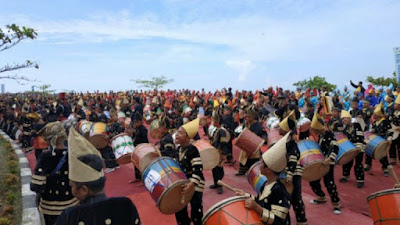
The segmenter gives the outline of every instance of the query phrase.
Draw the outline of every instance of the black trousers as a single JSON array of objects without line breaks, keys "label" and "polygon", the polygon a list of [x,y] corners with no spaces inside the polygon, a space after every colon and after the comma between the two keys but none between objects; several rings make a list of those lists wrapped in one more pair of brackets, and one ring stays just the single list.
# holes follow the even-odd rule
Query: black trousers
[{"label": "black trousers", "polygon": [[231,139],[228,143],[228,147],[227,158],[226,156],[227,160],[228,161],[232,161],[233,159],[233,153],[232,155],[233,147],[232,141]]},{"label": "black trousers", "polygon": [[202,223],[203,212],[202,199],[203,194],[204,193],[195,191],[193,196],[190,202],[191,210],[191,218],[189,217],[188,212],[187,206],[175,214],[175,217],[177,221],[178,225],[190,225],[192,221],[194,225],[201,225]]},{"label": "black trousers", "polygon": [[254,158],[252,159],[248,159],[245,165],[244,165],[241,163],[240,162],[239,168],[239,172],[241,172],[246,173],[253,164],[259,161],[259,159],[258,158]]},{"label": "black trousers", "polygon": [[[330,196],[331,200],[331,201],[334,205],[335,206],[339,206],[340,199],[338,195],[337,188],[335,184],[334,177],[334,165],[330,165],[330,169],[328,173],[323,177],[324,184]],[[321,179],[318,180],[310,182],[310,185],[314,193],[319,197],[325,197],[325,193],[322,190],[320,181]]]},{"label": "black trousers", "polygon": [[37,161],[39,158],[40,158],[42,153],[44,149],[35,149],[35,157]]},{"label": "black trousers", "polygon": [[106,168],[113,168],[118,166],[118,164],[116,162],[115,156],[111,147],[108,146],[100,150],[101,154],[105,162]]},{"label": "black trousers", "polygon": [[[384,157],[380,160],[379,160],[382,166],[382,170],[387,171],[388,171],[388,166],[389,164],[388,157],[386,156]],[[371,166],[372,166],[372,157],[371,157],[368,155],[366,155],[365,160],[366,165]]]},{"label": "black trousers", "polygon": [[364,153],[362,152],[360,152],[355,158],[348,163],[342,166],[343,172],[343,174],[342,172],[344,178],[349,178],[350,176],[351,169],[353,166],[354,161],[355,161],[354,170],[357,182],[363,183],[364,181],[364,175],[363,164],[362,164]]},{"label": "black trousers", "polygon": [[397,157],[400,161],[400,137],[392,141],[391,148],[390,146],[389,153],[389,159],[390,157],[389,161],[392,162],[396,162]]},{"label": "black trousers", "polygon": [[294,211],[296,216],[296,220],[298,224],[305,223],[307,222],[304,203],[302,199],[302,189],[301,191],[302,178],[301,176],[295,175],[292,180],[293,186],[293,192],[291,198],[291,202],[293,206]]},{"label": "black trousers", "polygon": [[212,173],[215,186],[216,185],[217,185],[218,180],[222,180],[224,176],[224,168],[219,166],[216,166],[216,167],[212,169]]},{"label": "black trousers", "polygon": [[54,225],[58,217],[59,216],[51,215],[43,214],[43,216],[45,220],[45,225]]}]

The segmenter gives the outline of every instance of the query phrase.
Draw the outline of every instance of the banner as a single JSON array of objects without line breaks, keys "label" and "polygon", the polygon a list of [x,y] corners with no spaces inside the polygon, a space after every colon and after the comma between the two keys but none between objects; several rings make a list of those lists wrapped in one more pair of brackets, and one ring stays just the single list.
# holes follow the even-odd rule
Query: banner
[{"label": "banner", "polygon": [[395,69],[397,80],[399,83],[400,81],[400,47],[396,47],[398,48],[394,48],[395,65]]}]

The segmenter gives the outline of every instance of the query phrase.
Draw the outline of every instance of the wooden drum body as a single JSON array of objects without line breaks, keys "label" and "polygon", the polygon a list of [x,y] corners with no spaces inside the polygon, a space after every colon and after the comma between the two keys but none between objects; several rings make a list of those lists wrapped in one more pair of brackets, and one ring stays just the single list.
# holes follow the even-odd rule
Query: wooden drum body
[{"label": "wooden drum body", "polygon": [[370,132],[364,132],[365,141],[367,145],[365,151],[365,153],[374,159],[379,160],[383,158],[383,157],[387,155],[387,148],[388,142],[383,138]]},{"label": "wooden drum body", "polygon": [[246,127],[236,140],[235,145],[241,149],[241,150],[245,151],[248,155],[252,155],[259,150],[264,143],[264,139],[263,139],[255,134],[248,129]]},{"label": "wooden drum body", "polygon": [[194,188],[190,190],[184,195],[181,194],[183,187],[188,181],[184,173],[177,162],[171,158],[167,157],[161,157],[151,163],[145,170],[142,176],[142,179],[144,183],[146,188],[150,193],[152,197],[160,211],[164,214],[173,214],[183,209],[190,201],[194,193]]},{"label": "wooden drum body", "polygon": [[298,143],[298,147],[301,155],[300,158],[300,165],[304,167],[303,178],[308,181],[314,181],[320,179],[329,172],[330,166],[323,164],[325,158],[320,149],[320,146],[315,142],[311,140],[303,140]]},{"label": "wooden drum body", "polygon": [[206,140],[202,139],[201,139],[192,143],[198,150],[199,151],[203,166],[203,170],[210,170],[216,167],[220,162],[220,154],[218,150],[210,144],[210,142]]},{"label": "wooden drum body", "polygon": [[358,155],[360,151],[347,137],[344,133],[340,132],[335,132],[335,137],[339,146],[339,150],[338,154],[336,158],[337,164],[342,165],[344,165],[351,161]]},{"label": "wooden drum body", "polygon": [[102,122],[97,122],[93,124],[90,130],[89,140],[95,148],[100,149],[101,149],[107,146],[109,142],[109,137],[107,134],[107,124],[106,124]]},{"label": "wooden drum body", "polygon": [[112,140],[111,138],[111,145],[115,155],[117,163],[121,165],[131,163],[131,153],[133,152],[135,148],[133,145],[133,141],[131,137],[125,133],[121,133],[113,138]]},{"label": "wooden drum body", "polygon": [[367,198],[371,213],[374,225],[396,225],[400,224],[400,189],[388,189],[390,190],[385,190],[375,193]]},{"label": "wooden drum body", "polygon": [[155,160],[160,157],[160,154],[158,150],[154,145],[148,143],[144,143],[136,146],[134,150],[131,155],[131,160],[141,173]]}]

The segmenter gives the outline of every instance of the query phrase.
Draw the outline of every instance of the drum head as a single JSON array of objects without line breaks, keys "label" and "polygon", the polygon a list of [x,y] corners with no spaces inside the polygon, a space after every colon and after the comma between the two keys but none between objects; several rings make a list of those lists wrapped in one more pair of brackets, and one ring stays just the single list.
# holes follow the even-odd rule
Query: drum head
[{"label": "drum head", "polygon": [[100,149],[104,148],[108,145],[109,141],[109,137],[107,135],[101,134],[97,134],[90,137],[89,140],[91,143],[96,149]]},{"label": "drum head", "polygon": [[122,156],[117,159],[116,158],[116,162],[120,165],[128,164],[132,162],[131,159],[131,154],[126,154]]},{"label": "drum head", "polygon": [[304,169],[304,171],[302,177],[304,180],[311,181],[315,181],[320,179],[324,176],[329,172],[330,166],[328,165],[324,165],[322,161],[317,161],[307,165]]},{"label": "drum head", "polygon": [[337,164],[340,165],[344,165],[350,162],[351,161],[359,154],[360,150],[357,148],[353,148],[355,149],[352,149],[346,152],[337,160]]},{"label": "drum head", "polygon": [[159,158],[161,156],[156,152],[150,152],[148,153],[140,159],[138,168],[141,173],[143,173],[148,166],[155,160]]},{"label": "drum head", "polygon": [[158,206],[160,211],[164,214],[173,214],[181,210],[185,207],[186,207],[192,198],[194,193],[194,188],[190,189],[184,196],[181,193],[183,189],[183,185],[188,182],[187,181],[183,181],[182,180],[176,182],[163,192],[159,199],[159,201],[156,206]]},{"label": "drum head", "polygon": [[237,196],[235,197],[231,197],[221,201],[212,206],[204,215],[203,218],[203,224],[205,223],[210,216],[219,210],[226,205],[228,205],[228,204],[240,201],[243,201],[247,198],[242,196],[241,196]]},{"label": "drum head", "polygon": [[209,148],[207,149],[206,149],[199,151],[200,155],[203,165],[203,170],[210,170],[216,167],[219,163],[220,159],[220,155],[218,150],[214,148]]},{"label": "drum head", "polygon": [[379,143],[375,149],[373,153],[373,158],[377,160],[379,160],[383,158],[383,157],[387,155],[387,152],[388,148],[387,150],[388,141],[384,141],[380,143]]}]

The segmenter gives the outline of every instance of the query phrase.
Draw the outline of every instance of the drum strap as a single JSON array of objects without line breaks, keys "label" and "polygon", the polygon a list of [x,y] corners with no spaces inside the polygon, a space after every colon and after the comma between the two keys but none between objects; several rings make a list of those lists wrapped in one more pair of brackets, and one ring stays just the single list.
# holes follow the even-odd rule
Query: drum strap
[{"label": "drum strap", "polygon": [[68,150],[65,155],[61,158],[57,165],[50,174],[50,177],[54,176],[60,169],[65,163],[68,156]]}]

